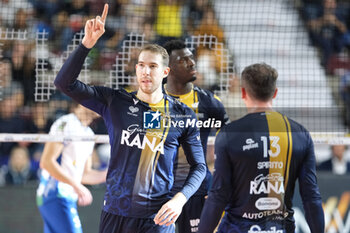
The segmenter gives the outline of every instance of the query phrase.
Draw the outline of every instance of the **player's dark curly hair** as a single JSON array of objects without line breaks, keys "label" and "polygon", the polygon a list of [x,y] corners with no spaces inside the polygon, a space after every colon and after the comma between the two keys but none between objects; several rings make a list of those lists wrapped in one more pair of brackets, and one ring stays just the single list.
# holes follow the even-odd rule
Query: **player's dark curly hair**
[{"label": "player's dark curly hair", "polygon": [[186,48],[186,47],[185,43],[181,40],[175,39],[176,40],[171,40],[165,43],[163,46],[166,50],[169,55],[170,56],[173,50],[178,50]]}]

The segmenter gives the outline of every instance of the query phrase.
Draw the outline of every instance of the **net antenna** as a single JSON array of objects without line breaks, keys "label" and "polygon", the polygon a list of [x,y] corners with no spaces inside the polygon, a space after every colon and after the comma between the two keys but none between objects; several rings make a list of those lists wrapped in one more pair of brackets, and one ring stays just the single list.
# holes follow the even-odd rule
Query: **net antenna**
[{"label": "net antenna", "polygon": [[[57,74],[61,68],[64,62],[74,50],[78,47],[81,42],[84,35],[83,31],[76,33],[73,38],[71,44],[68,45],[66,50],[57,58],[52,59],[49,52],[47,40],[48,40],[48,32],[44,31],[42,32],[37,32],[36,37],[36,69],[35,67],[36,75],[35,97],[35,101],[40,102],[45,102],[50,100],[50,97],[56,88],[55,88],[54,84],[54,80]],[[85,83],[90,84],[90,79],[88,66],[89,64],[89,56],[84,62],[82,69],[79,75],[78,79]],[[48,61],[51,60],[53,65],[52,71],[48,71]]]}]

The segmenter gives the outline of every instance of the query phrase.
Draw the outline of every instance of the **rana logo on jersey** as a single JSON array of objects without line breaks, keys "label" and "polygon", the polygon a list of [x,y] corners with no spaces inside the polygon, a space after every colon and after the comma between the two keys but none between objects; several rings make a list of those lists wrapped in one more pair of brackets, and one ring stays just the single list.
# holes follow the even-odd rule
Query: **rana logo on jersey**
[{"label": "rana logo on jersey", "polygon": [[161,114],[158,110],[157,112],[150,111],[148,112],[144,112],[143,122],[144,124],[144,129],[160,129],[161,125]]},{"label": "rana logo on jersey", "polygon": [[285,192],[283,183],[284,179],[282,175],[278,173],[272,173],[265,176],[262,174],[258,175],[254,180],[250,182],[250,194],[262,194],[260,193],[268,194],[272,191],[275,193],[280,194]]}]

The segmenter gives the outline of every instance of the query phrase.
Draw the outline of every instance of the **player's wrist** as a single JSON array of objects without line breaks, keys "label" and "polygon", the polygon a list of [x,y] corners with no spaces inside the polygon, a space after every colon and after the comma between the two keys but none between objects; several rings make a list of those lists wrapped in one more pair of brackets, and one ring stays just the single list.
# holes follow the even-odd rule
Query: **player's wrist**
[{"label": "player's wrist", "polygon": [[187,199],[186,197],[182,192],[178,192],[173,198],[173,200],[177,200],[175,201],[183,206],[184,204],[185,206],[186,201],[187,203]]},{"label": "player's wrist", "polygon": [[97,41],[91,39],[87,39],[85,36],[82,40],[82,44],[88,49],[90,49],[95,45]]}]

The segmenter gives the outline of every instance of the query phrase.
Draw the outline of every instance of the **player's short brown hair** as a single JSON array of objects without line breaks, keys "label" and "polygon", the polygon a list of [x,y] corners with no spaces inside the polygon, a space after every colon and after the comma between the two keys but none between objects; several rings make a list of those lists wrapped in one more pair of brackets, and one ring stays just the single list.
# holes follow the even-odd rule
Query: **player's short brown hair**
[{"label": "player's short brown hair", "polygon": [[163,64],[166,68],[169,64],[169,56],[167,52],[162,46],[155,44],[146,44],[146,45],[142,47],[139,54],[140,54],[144,51],[149,51],[156,54],[160,54],[162,56]]},{"label": "player's short brown hair", "polygon": [[276,83],[278,75],[276,69],[265,63],[257,63],[246,67],[243,71],[241,76],[242,82],[242,87],[245,88],[249,95],[258,100],[262,101],[266,101],[272,98],[275,92],[276,88]]}]

